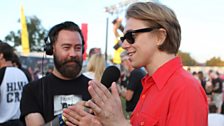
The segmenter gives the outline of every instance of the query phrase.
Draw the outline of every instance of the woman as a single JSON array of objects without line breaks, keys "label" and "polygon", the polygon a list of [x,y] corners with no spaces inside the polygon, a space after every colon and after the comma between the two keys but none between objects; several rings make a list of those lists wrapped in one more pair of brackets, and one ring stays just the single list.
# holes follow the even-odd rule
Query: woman
[{"label": "woman", "polygon": [[86,76],[91,79],[94,79],[100,81],[105,68],[105,60],[103,55],[101,54],[95,54],[91,56],[87,65],[87,71],[88,72],[82,73]]}]

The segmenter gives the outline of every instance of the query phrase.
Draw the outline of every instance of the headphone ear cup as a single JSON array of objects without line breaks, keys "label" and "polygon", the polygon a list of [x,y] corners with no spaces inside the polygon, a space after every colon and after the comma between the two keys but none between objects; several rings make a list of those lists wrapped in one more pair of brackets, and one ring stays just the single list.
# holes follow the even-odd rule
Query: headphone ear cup
[{"label": "headphone ear cup", "polygon": [[47,55],[53,55],[53,48],[51,43],[48,36],[47,38],[46,36],[45,41],[44,51],[45,51]]},{"label": "headphone ear cup", "polygon": [[84,54],[85,48],[83,44],[82,47],[82,54]]}]

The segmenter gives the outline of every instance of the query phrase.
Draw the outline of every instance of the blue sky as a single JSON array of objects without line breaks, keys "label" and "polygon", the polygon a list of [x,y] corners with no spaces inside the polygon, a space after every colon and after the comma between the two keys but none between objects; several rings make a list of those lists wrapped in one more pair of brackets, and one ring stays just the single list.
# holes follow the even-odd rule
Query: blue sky
[{"label": "blue sky", "polygon": [[[182,40],[180,49],[185,52],[189,52],[193,58],[200,62],[204,62],[214,56],[220,56],[224,61],[224,31],[223,33],[224,25],[224,1],[222,0],[160,0],[160,2],[166,5],[174,10],[181,25],[182,29]],[[112,29],[112,20],[119,16],[123,18],[123,12],[118,14],[110,15],[104,12],[104,8],[123,1],[125,0],[62,0],[23,0],[24,11],[26,16],[31,16],[35,15],[40,19],[44,28],[48,30],[54,25],[62,22],[68,20],[75,21],[79,26],[82,23],[88,23],[88,47],[87,51],[93,47],[100,47],[103,53],[105,49],[106,21],[107,16],[109,20],[108,45],[108,53],[113,54],[114,37]],[[20,0],[1,0],[0,9],[1,22],[0,25],[0,39],[3,40],[6,35],[11,31],[16,31],[21,28],[18,20],[20,16]],[[125,21],[122,23],[125,24]]]}]

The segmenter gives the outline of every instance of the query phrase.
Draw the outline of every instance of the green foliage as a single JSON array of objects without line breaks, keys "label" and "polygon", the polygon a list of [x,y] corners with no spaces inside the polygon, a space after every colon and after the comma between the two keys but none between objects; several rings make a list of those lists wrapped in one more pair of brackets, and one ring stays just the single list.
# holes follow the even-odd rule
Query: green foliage
[{"label": "green foliage", "polygon": [[[36,16],[31,16],[33,17],[27,17],[27,20],[26,18],[28,33],[29,37],[30,51],[42,51],[44,43],[44,37],[45,37],[47,33],[45,29],[42,27],[41,22]],[[21,29],[17,30],[17,32],[12,31],[5,37],[5,41],[8,42],[8,41],[13,42],[14,42],[14,47],[22,45],[21,44]],[[20,19],[18,22],[20,23]]]},{"label": "green foliage", "polygon": [[212,57],[212,58],[206,61],[206,66],[224,66],[224,61],[222,61],[220,57]]},{"label": "green foliage", "polygon": [[190,54],[185,52],[179,51],[177,55],[181,58],[184,66],[193,66],[198,65],[197,61],[190,56]]}]

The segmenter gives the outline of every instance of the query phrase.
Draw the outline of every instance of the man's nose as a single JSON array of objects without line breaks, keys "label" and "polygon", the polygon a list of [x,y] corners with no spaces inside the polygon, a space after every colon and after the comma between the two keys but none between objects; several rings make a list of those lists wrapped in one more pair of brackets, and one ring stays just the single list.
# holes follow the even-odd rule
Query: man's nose
[{"label": "man's nose", "polygon": [[72,57],[76,57],[78,53],[74,48],[71,48],[69,52],[69,56]]},{"label": "man's nose", "polygon": [[122,45],[122,48],[126,50],[130,45],[125,39],[124,42],[123,40],[121,47]]}]

